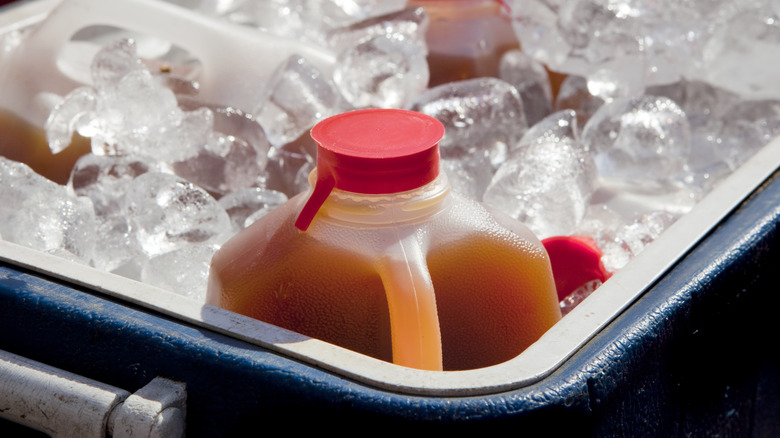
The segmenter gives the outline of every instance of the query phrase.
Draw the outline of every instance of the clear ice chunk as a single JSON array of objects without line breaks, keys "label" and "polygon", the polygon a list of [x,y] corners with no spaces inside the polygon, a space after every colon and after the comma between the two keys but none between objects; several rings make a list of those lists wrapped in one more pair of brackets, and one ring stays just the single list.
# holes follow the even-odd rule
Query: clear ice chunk
[{"label": "clear ice chunk", "polygon": [[469,160],[476,156],[487,155],[493,167],[498,167],[505,159],[507,154],[527,130],[527,126],[522,99],[516,88],[508,83],[496,78],[477,78],[462,81],[443,84],[427,90],[423,93],[410,105],[410,109],[424,113],[438,119],[445,125],[445,134],[439,145],[442,158]]},{"label": "clear ice chunk", "polygon": [[484,196],[484,203],[503,212],[524,223],[541,238],[573,234],[586,212],[590,199],[597,187],[596,169],[592,159],[579,142],[576,114],[571,109],[551,114],[528,131],[521,141],[519,147],[496,172]]},{"label": "clear ice chunk", "polygon": [[664,191],[674,181],[682,175],[690,153],[691,143],[690,128],[684,112],[674,101],[664,97],[642,96],[643,97],[618,99],[601,107],[589,120],[583,130],[582,143],[593,155],[601,177],[627,189],[646,191]]},{"label": "clear ice chunk", "polygon": [[738,96],[728,91],[697,80],[683,80],[677,83],[647,88],[648,94],[668,97],[678,103],[685,113],[691,129],[691,151],[687,166],[689,174],[685,178],[686,184],[708,192],[721,180],[731,173],[734,163],[728,158],[733,155],[727,149],[729,142],[724,143],[722,135],[723,126],[732,124],[733,115],[727,115],[733,106],[739,102]]},{"label": "clear ice chunk", "polygon": [[0,156],[0,235],[4,240],[44,252],[52,253],[88,264],[91,251],[95,244],[93,232],[96,226],[96,221],[92,202],[87,197],[77,197],[65,188],[33,172],[27,165],[10,160]]},{"label": "clear ice chunk", "polygon": [[241,139],[230,136],[222,136],[217,141],[217,147],[223,151],[214,152],[212,148],[203,148],[193,157],[183,161],[175,162],[172,166],[175,174],[188,180],[216,195],[222,195],[261,183],[265,179],[265,174],[259,163],[265,162],[265,155],[260,155],[256,149]]},{"label": "clear ice chunk", "polygon": [[109,90],[118,86],[121,80],[131,72],[145,70],[145,67],[138,57],[134,40],[130,39],[122,38],[101,48],[93,59],[90,69],[94,88],[98,90],[103,91]]},{"label": "clear ice chunk", "polygon": [[70,144],[74,133],[78,132],[86,136],[91,136],[93,132],[90,126],[91,122],[96,119],[97,98],[95,91],[90,87],[80,87],[69,93],[62,102],[54,107],[45,123],[45,128],[48,144],[52,153],[56,154],[67,148]]},{"label": "clear ice chunk", "polygon": [[193,244],[151,258],[142,264],[140,278],[143,282],[200,302],[205,302],[209,270],[211,259],[218,246],[214,244]]},{"label": "clear ice chunk", "polygon": [[585,283],[566,296],[560,303],[560,305],[562,316],[566,315],[602,285],[602,281],[598,279],[594,279]]},{"label": "clear ice chunk", "polygon": [[283,193],[277,191],[260,188],[249,188],[235,191],[220,198],[218,202],[227,212],[236,231],[241,230],[251,223],[247,223],[247,219],[256,213],[261,212],[259,216],[254,217],[255,220],[288,200],[288,197]]},{"label": "clear ice chunk", "polygon": [[401,34],[376,36],[355,46],[346,49],[338,55],[333,76],[335,82],[344,97],[355,107],[402,108],[426,89],[429,81],[429,70],[426,58],[427,52],[420,44]]},{"label": "clear ice chunk", "polygon": [[271,1],[244,1],[224,12],[225,16],[232,21],[256,27],[277,35],[322,43],[327,41],[327,34],[334,29],[345,27],[374,16],[386,14],[404,8],[406,0],[379,1],[339,0],[273,0]]},{"label": "clear ice chunk", "polygon": [[761,100],[740,102],[732,106],[723,117],[723,124],[720,134],[720,142],[716,145],[719,154],[733,170],[749,158],[759,149],[780,134],[780,100]]},{"label": "clear ice chunk", "polygon": [[101,49],[91,65],[97,89],[83,87],[68,95],[50,116],[46,129],[53,148],[60,149],[68,144],[74,131],[91,138],[93,153],[97,155],[128,155],[151,156],[171,166],[176,172],[216,194],[223,194],[233,190],[252,186],[263,180],[269,145],[262,128],[250,117],[237,110],[203,106],[190,97],[183,97],[184,104],[190,111],[183,110],[172,90],[164,86],[137,58],[134,45],[126,39]]},{"label": "clear ice chunk", "polygon": [[780,24],[777,6],[771,2],[716,0],[705,1],[643,0],[580,0],[567,2],[542,0],[515,0],[510,3],[515,31],[525,52],[554,70],[588,77],[598,70],[608,71],[622,78],[632,78],[651,86],[675,82],[681,78],[698,79],[732,91],[750,99],[780,98],[780,87],[775,79],[777,71],[774,63],[765,61],[780,56]]},{"label": "clear ice chunk", "polygon": [[91,260],[94,267],[105,271],[114,271],[136,259],[145,258],[136,234],[132,228],[127,217],[118,214],[116,215],[99,217],[99,221],[94,231],[95,239],[100,243],[95,245],[92,254]]},{"label": "clear ice chunk", "polygon": [[148,172],[141,175],[132,182],[125,198],[124,208],[132,226],[137,233],[140,244],[146,254],[154,256],[178,249],[190,244],[214,242],[220,239],[223,234],[231,232],[230,219],[225,211],[212,196],[197,186],[181,178],[168,174]]},{"label": "clear ice chunk", "polygon": [[711,119],[721,119],[732,106],[740,100],[739,96],[729,91],[698,80],[688,80],[684,79],[675,83],[647,88],[647,94],[668,97],[677,103],[685,113],[692,128],[706,126]]},{"label": "clear ice chunk", "polygon": [[[117,154],[136,154],[160,156],[163,161],[181,159],[192,153],[189,144],[172,141],[166,142],[166,137],[178,140],[185,136],[190,139],[203,134],[204,129],[210,125],[209,116],[203,113],[191,115],[186,119],[180,109],[172,91],[163,87],[156,82],[148,70],[135,70],[122,78],[115,87],[108,90],[100,90],[101,98],[98,103],[100,129],[92,137],[93,153],[110,155]],[[194,132],[181,133],[189,127],[197,128]]]},{"label": "clear ice chunk", "polygon": [[777,63],[770,61],[780,58],[780,22],[777,11],[767,6],[766,2],[742,3],[737,7],[722,10],[719,12],[733,12],[720,22],[718,26],[712,26],[714,32],[703,47],[701,60],[697,63],[691,74],[710,83],[730,90],[746,98],[755,99],[780,98],[780,87],[777,80]]},{"label": "clear ice chunk", "polygon": [[198,148],[197,154],[185,160],[172,163],[173,170],[178,175],[204,188],[211,193],[221,195],[260,184],[267,179],[266,168],[270,144],[263,129],[252,116],[234,108],[214,106],[202,107],[199,101],[180,98],[180,105],[184,109],[209,109],[213,115],[213,128],[205,144]]},{"label": "clear ice chunk", "polygon": [[106,156],[87,154],[78,159],[74,166],[68,184],[77,196],[85,196],[91,199],[94,205],[95,211],[99,216],[107,216],[118,215],[122,213],[123,198],[129,185],[137,176],[150,171],[162,171],[162,166],[153,160],[137,156]]},{"label": "clear ice chunk", "polygon": [[491,164],[488,156],[475,156],[473,160],[440,159],[440,170],[446,174],[452,190],[464,196],[478,201],[482,200],[485,191],[490,183],[493,173]]},{"label": "clear ice chunk", "polygon": [[594,113],[605,103],[605,99],[592,94],[589,89],[587,79],[581,76],[573,75],[569,75],[562,81],[555,103],[555,110],[558,111],[566,109],[571,109],[577,112],[579,126],[584,127],[587,122]]},{"label": "clear ice chunk", "polygon": [[302,57],[294,55],[275,71],[266,86],[266,90],[260,104],[253,114],[263,128],[272,146],[279,147],[296,139],[311,128],[315,123],[327,117],[349,109],[342,97],[330,80],[324,76],[321,72]]},{"label": "clear ice chunk", "polygon": [[643,94],[646,86],[646,82],[642,72],[643,64],[631,58],[622,58],[611,61],[609,66],[600,68],[587,75],[587,87],[589,92],[594,96],[608,102],[620,98],[637,96]]},{"label": "clear ice chunk", "polygon": [[386,36],[401,35],[419,45],[423,50],[427,51],[425,36],[429,23],[429,16],[422,7],[411,7],[387,14],[366,19],[349,26],[337,28],[327,34],[328,46],[333,48],[337,53],[379,36]]},{"label": "clear ice chunk", "polygon": [[603,253],[602,260],[606,269],[611,272],[622,269],[626,264],[643,251],[645,247],[654,241],[676,220],[677,216],[665,211],[659,211],[643,214],[626,223],[616,227],[609,227],[607,222],[602,221],[599,227],[601,231],[594,237]]},{"label": "clear ice chunk", "polygon": [[530,126],[534,125],[552,112],[552,90],[548,74],[543,65],[519,50],[512,50],[505,53],[500,60],[499,69],[499,78],[515,86],[521,95],[527,123]]},{"label": "clear ice chunk", "polygon": [[274,147],[269,150],[267,170],[268,178],[265,187],[282,192],[291,197],[309,187],[307,178],[309,173],[313,168],[316,161],[317,145],[307,132],[294,141],[286,144],[278,148]]},{"label": "clear ice chunk", "polygon": [[697,8],[715,8],[724,1],[716,0],[701,6],[694,2],[627,0],[579,0],[575,1],[515,0],[510,3],[515,31],[525,52],[557,71],[584,76],[588,76],[598,70],[608,69],[623,77],[630,72],[636,72],[644,83],[651,85],[672,82],[684,73],[709,35],[711,21],[703,17]]}]

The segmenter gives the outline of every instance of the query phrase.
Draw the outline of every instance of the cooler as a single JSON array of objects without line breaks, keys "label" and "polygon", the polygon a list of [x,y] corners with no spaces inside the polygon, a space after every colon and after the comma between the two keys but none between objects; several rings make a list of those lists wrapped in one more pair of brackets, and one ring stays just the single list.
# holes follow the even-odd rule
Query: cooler
[{"label": "cooler", "polygon": [[[774,436],[780,429],[780,421],[774,415],[780,407],[780,364],[771,351],[771,318],[773,292],[779,279],[777,229],[780,218],[780,140],[775,140],[753,157],[652,244],[519,356],[500,365],[468,371],[428,372],[399,367],[118,276],[0,241],[0,383],[0,431],[20,436],[37,434],[25,426],[54,431],[61,424],[69,428],[54,435],[73,436],[75,425],[91,420],[83,436],[164,436],[186,430],[187,436],[227,436],[327,429],[365,431],[431,427],[439,430],[589,436]],[[49,412],[61,413],[95,399],[95,389],[108,398],[93,416],[76,412],[55,422]],[[36,406],[29,410],[1,404],[31,387],[52,389],[32,391]],[[17,366],[33,370],[17,379]],[[71,392],[59,391],[59,381]]]}]

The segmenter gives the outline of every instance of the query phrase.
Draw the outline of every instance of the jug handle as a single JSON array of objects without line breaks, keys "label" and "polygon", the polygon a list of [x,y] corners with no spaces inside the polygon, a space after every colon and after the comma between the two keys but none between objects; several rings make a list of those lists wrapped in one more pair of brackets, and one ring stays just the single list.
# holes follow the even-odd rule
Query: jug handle
[{"label": "jug handle", "polygon": [[433,284],[428,270],[424,252],[414,233],[400,234],[396,227],[396,240],[388,244],[386,252],[381,262],[379,272],[386,293],[389,309],[393,359],[395,364],[414,368],[435,371],[443,371],[441,336]]}]

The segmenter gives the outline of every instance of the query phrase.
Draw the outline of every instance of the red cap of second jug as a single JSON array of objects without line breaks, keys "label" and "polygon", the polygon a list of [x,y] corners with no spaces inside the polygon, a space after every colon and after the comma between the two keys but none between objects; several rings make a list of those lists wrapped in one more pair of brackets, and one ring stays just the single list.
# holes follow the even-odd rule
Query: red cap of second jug
[{"label": "red cap of second jug", "polygon": [[418,112],[395,109],[366,109],[343,113],[323,120],[313,127],[310,134],[318,145],[317,164],[317,178],[313,191],[298,216],[294,226],[305,231],[334,187],[346,191],[367,194],[385,194],[402,192],[420,187],[434,180],[439,175],[439,155],[438,144],[444,133],[444,127],[437,119]]}]

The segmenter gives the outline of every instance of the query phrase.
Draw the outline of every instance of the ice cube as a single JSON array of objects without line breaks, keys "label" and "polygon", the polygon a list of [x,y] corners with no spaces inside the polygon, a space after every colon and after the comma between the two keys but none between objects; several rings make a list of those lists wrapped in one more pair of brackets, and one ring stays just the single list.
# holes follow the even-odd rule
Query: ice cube
[{"label": "ice cube", "polygon": [[602,260],[606,269],[611,272],[621,269],[631,260],[643,251],[645,247],[657,239],[663,231],[673,224],[677,217],[671,213],[661,211],[644,214],[636,218],[631,222],[618,228],[603,233],[597,240],[600,248],[603,252]]},{"label": "ice cube", "polygon": [[118,214],[100,217],[94,232],[95,240],[100,243],[95,245],[90,258],[92,266],[98,269],[106,271],[114,271],[126,265],[137,258],[144,258],[141,247],[136,235],[133,231],[127,217]]},{"label": "ice cube", "polygon": [[193,244],[151,258],[141,266],[141,281],[184,296],[200,302],[205,302],[209,270],[211,259],[218,246],[214,244]]},{"label": "ice cube", "polygon": [[101,216],[109,216],[121,213],[122,200],[131,181],[141,174],[151,171],[162,171],[163,165],[151,159],[138,156],[108,156],[88,154],[78,159],[71,172],[68,184],[77,196],[85,196],[91,199],[95,207],[95,213]]},{"label": "ice cube", "polygon": [[598,279],[594,279],[585,283],[573,291],[560,302],[561,312],[564,317],[569,312],[602,285],[602,281]]},{"label": "ice cube", "polygon": [[402,35],[420,46],[423,50],[427,51],[425,37],[429,22],[429,16],[422,7],[412,7],[367,19],[346,27],[337,28],[327,34],[328,45],[338,53],[378,36],[385,36]]},{"label": "ice cube", "polygon": [[308,174],[313,168],[316,161],[317,146],[307,131],[294,141],[286,144],[279,148],[273,148],[269,149],[267,169],[268,177],[265,187],[282,192],[291,197],[304,190],[308,189],[309,185],[307,180]]},{"label": "ice cube", "polygon": [[77,197],[61,186],[33,172],[27,165],[10,160],[0,156],[0,235],[5,240],[42,251],[66,256],[70,259],[88,263],[91,250],[95,243],[93,231],[96,223],[92,202],[87,197]]},{"label": "ice cube", "polygon": [[138,234],[139,241],[146,254],[154,256],[181,248],[189,244],[213,242],[222,235],[231,231],[230,221],[227,214],[214,198],[205,191],[192,183],[176,176],[167,174],[149,172],[141,175],[132,182],[126,195],[124,207],[131,224]]},{"label": "ice cube", "polygon": [[230,10],[227,17],[232,21],[254,26],[277,35],[292,38],[297,38],[322,43],[327,40],[327,34],[334,29],[348,26],[365,19],[399,10],[405,6],[405,0],[380,1],[324,0],[273,0],[260,2],[254,1],[245,1]]},{"label": "ice cube", "polygon": [[[253,116],[238,109],[230,107],[209,106],[214,114],[214,131],[221,136],[231,137],[246,143],[252,147],[257,153],[257,163],[260,168],[265,168],[267,161],[267,155],[270,148],[271,147],[264,130]],[[210,148],[213,143],[207,144]],[[228,151],[229,147],[223,150]]]},{"label": "ice cube", "polygon": [[740,98],[735,94],[726,90],[698,80],[683,80],[677,82],[660,86],[648,87],[647,94],[668,97],[677,103],[685,113],[692,128],[706,125],[712,119],[721,119],[726,113]]},{"label": "ice cube", "polygon": [[181,107],[185,110],[191,110],[207,108],[213,115],[213,128],[205,142],[191,158],[171,164],[176,174],[204,188],[211,193],[220,195],[257,185],[267,179],[266,168],[270,144],[263,129],[252,116],[234,108],[203,104],[195,99],[179,97]]},{"label": "ice cube", "polygon": [[173,167],[175,174],[196,184],[215,195],[223,195],[233,191],[256,185],[264,181],[265,174],[259,163],[265,161],[265,156],[259,154],[252,146],[237,138],[228,136],[223,136],[214,140],[219,143],[219,149],[227,149],[220,154],[214,152],[209,148],[203,148],[193,157],[186,160],[173,163]]},{"label": "ice cube", "polygon": [[478,78],[443,84],[430,89],[421,94],[411,105],[410,109],[421,112],[436,118],[444,124],[446,132],[439,144],[442,158],[469,160],[476,156],[487,155],[495,168],[502,163],[509,151],[526,131],[527,127],[522,100],[516,88],[506,82],[496,78]]},{"label": "ice cube", "polygon": [[625,98],[616,100],[601,107],[591,118],[583,129],[582,143],[595,157],[600,176],[626,189],[645,191],[665,191],[673,181],[681,176],[690,153],[691,142],[689,125],[682,109],[673,101],[665,97],[643,96],[636,98]]},{"label": "ice cube", "polygon": [[441,171],[446,173],[448,180],[453,191],[459,193],[464,196],[479,201],[481,201],[493,175],[491,164],[488,157],[484,156],[476,156],[471,160],[443,159],[440,162]]},{"label": "ice cube", "polygon": [[[539,0],[516,0],[510,3],[515,31],[525,52],[557,71],[584,76],[588,76],[599,70],[609,70],[623,77],[630,71],[639,72],[639,77],[649,85],[672,82],[682,74],[697,55],[697,50],[709,36],[708,20],[697,10],[698,2],[611,0],[581,0],[568,2]],[[722,1],[706,2],[706,9]]]},{"label": "ice cube", "polygon": [[79,87],[68,94],[63,101],[54,107],[46,121],[44,127],[50,150],[54,154],[61,152],[70,145],[74,133],[79,132],[86,136],[92,136],[94,127],[89,126],[98,118],[96,113],[98,97],[92,87]]},{"label": "ice cube", "polygon": [[262,212],[261,216],[255,217],[255,220],[288,200],[286,195],[278,191],[259,188],[248,188],[232,192],[224,196],[219,199],[219,203],[227,212],[235,229],[239,230],[249,225],[246,219],[258,212]]},{"label": "ice cube", "polygon": [[321,72],[302,57],[296,55],[291,57],[275,71],[266,86],[266,90],[259,106],[253,114],[264,130],[270,142],[276,148],[294,140],[307,131],[317,122],[327,117],[346,110],[349,108],[333,84]]},{"label": "ice cube", "polygon": [[646,84],[646,79],[643,74],[643,64],[633,59],[627,58],[621,58],[610,62],[608,66],[597,69],[587,76],[587,87],[590,94],[607,102],[620,98],[637,96],[643,94]]},{"label": "ice cube", "polygon": [[731,124],[734,117],[726,114],[739,99],[735,94],[700,81],[683,80],[677,83],[649,88],[647,93],[668,97],[680,105],[685,113],[691,128],[691,151],[687,166],[688,174],[685,178],[686,184],[708,192],[721,180],[731,173],[734,163],[730,158],[732,154],[726,150],[722,136],[723,124]]},{"label": "ice cube", "polygon": [[587,79],[581,76],[573,75],[569,75],[563,81],[559,90],[556,101],[555,106],[556,111],[567,109],[571,109],[577,112],[579,126],[584,127],[590,118],[605,102],[603,98],[596,96],[590,92]]},{"label": "ice cube", "polygon": [[67,146],[74,131],[91,138],[93,153],[101,155],[120,155],[135,154],[155,157],[167,163],[186,160],[197,154],[203,148],[220,143],[212,128],[214,116],[209,108],[197,108],[185,113],[180,109],[174,92],[161,84],[137,58],[134,45],[125,39],[102,48],[93,61],[92,70],[97,89],[81,88],[69,94],[51,115],[47,124],[47,133],[54,149],[58,150]]},{"label": "ice cube", "polygon": [[591,157],[580,144],[577,132],[575,111],[565,110],[549,116],[533,127],[522,139],[519,147],[497,171],[484,195],[484,203],[504,212],[524,223],[541,238],[573,234],[585,214],[589,201],[597,186],[596,169]]},{"label": "ice cube", "polygon": [[520,94],[523,102],[527,123],[530,127],[550,114],[552,110],[552,90],[548,74],[543,65],[519,50],[512,50],[507,52],[502,56],[499,66],[499,78],[515,86]]},{"label": "ice cube", "polygon": [[[191,138],[197,135],[202,136],[204,127],[210,126],[209,116],[203,113],[193,114],[188,117],[195,120],[187,120],[178,106],[176,99],[171,90],[164,88],[155,81],[149,70],[135,70],[122,78],[114,88],[102,91],[98,103],[98,111],[100,115],[100,130],[92,136],[93,154],[136,154],[162,156],[161,160],[166,161],[187,156],[191,151],[188,144],[177,143],[166,150],[165,146],[174,142],[165,142],[166,136],[175,137],[178,132],[190,127],[195,127],[197,131],[186,134]],[[184,129],[179,129],[183,123]]]},{"label": "ice cube", "polygon": [[755,99],[780,98],[780,87],[777,83],[778,68],[775,62],[768,62],[780,56],[780,22],[778,22],[778,11],[774,11],[763,2],[756,2],[752,4],[740,4],[732,9],[723,9],[719,11],[726,17],[716,26],[712,26],[713,33],[704,46],[701,60],[691,74],[713,84],[733,91],[746,98]]},{"label": "ice cube", "polygon": [[740,102],[732,106],[722,118],[723,124],[720,136],[720,141],[716,146],[721,157],[734,169],[743,163],[759,149],[780,134],[780,100],[767,99],[767,100]]},{"label": "ice cube", "polygon": [[355,107],[402,108],[428,87],[429,72],[425,49],[418,43],[401,34],[392,35],[379,35],[345,50],[338,55],[333,76],[335,82],[344,97]]},{"label": "ice cube", "polygon": [[120,81],[129,74],[136,71],[145,70],[145,67],[138,57],[136,47],[134,40],[126,38],[122,38],[106,45],[99,50],[93,59],[90,70],[94,87],[101,92],[109,91],[118,86]]}]

